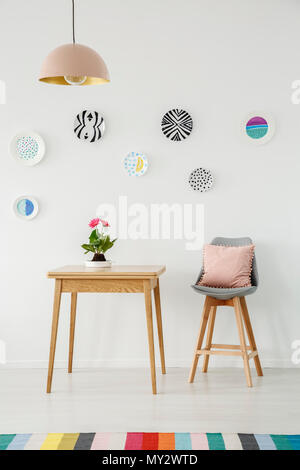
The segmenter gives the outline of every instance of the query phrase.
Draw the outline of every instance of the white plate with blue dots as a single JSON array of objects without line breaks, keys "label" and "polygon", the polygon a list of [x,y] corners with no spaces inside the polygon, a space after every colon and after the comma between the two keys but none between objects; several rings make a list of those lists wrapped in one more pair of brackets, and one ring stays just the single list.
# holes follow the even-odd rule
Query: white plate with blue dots
[{"label": "white plate with blue dots", "polygon": [[124,162],[124,167],[127,172],[129,176],[141,176],[145,174],[148,168],[148,159],[145,154],[135,152],[131,152],[125,157]]},{"label": "white plate with blue dots", "polygon": [[40,162],[43,158],[45,154],[45,143],[41,136],[34,132],[29,131],[25,131],[17,134],[13,138],[10,144],[10,152],[18,161],[27,166],[33,166]]}]

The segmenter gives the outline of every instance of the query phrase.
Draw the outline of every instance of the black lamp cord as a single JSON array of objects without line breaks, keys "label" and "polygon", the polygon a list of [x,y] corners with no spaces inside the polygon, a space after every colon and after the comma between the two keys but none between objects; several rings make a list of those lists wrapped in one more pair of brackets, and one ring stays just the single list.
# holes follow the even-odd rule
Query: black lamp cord
[{"label": "black lamp cord", "polygon": [[72,24],[73,40],[73,44],[75,44],[75,24],[74,15],[75,17],[74,10],[74,0],[72,0]]}]

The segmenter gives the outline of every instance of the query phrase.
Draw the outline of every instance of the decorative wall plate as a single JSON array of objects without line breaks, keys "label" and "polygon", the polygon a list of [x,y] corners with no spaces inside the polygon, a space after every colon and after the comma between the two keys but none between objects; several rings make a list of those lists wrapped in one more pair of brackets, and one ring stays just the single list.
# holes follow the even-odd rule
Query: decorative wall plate
[{"label": "decorative wall plate", "polygon": [[247,138],[247,140],[254,144],[259,145],[267,143],[273,136],[275,131],[275,123],[273,118],[269,114],[262,112],[253,112],[248,115],[244,120],[242,124],[242,131],[243,135]]},{"label": "decorative wall plate", "polygon": [[45,152],[45,145],[44,141],[40,135],[34,132],[27,131],[16,134],[13,138],[10,145],[10,150],[12,155],[19,161],[25,165],[31,166],[35,165],[41,161],[44,156]]},{"label": "decorative wall plate", "polygon": [[209,170],[202,168],[198,168],[194,170],[190,173],[189,179],[189,183],[192,188],[193,189],[197,191],[204,192],[208,191],[212,186],[213,184],[213,178],[211,173],[210,170]]},{"label": "decorative wall plate", "polygon": [[105,131],[105,123],[103,117],[96,111],[84,110],[76,116],[74,123],[74,132],[79,139],[84,140],[88,142],[95,142],[100,139],[103,135]]},{"label": "decorative wall plate", "polygon": [[30,196],[25,195],[20,197],[15,200],[13,208],[16,215],[21,218],[24,219],[29,220],[34,218],[37,214],[39,210],[38,204],[36,200],[36,199],[31,196]]},{"label": "decorative wall plate", "polygon": [[162,131],[166,137],[171,139],[173,141],[179,141],[183,140],[190,135],[193,128],[193,122],[191,116],[185,110],[179,109],[172,109],[166,113],[163,117],[161,124]]},{"label": "decorative wall plate", "polygon": [[140,176],[144,175],[148,168],[148,161],[147,156],[141,153],[131,152],[125,157],[124,162],[124,167],[126,171],[127,171],[129,176]]}]

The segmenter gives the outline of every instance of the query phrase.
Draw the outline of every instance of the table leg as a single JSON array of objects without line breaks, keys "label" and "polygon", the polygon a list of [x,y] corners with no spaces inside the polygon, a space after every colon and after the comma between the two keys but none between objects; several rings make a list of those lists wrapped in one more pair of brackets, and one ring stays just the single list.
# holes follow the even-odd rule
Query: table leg
[{"label": "table leg", "polygon": [[71,295],[71,302],[70,321],[70,325],[69,346],[69,354],[68,369],[68,373],[72,373],[73,356],[74,344],[75,327],[76,317],[77,296],[77,292],[72,292]]},{"label": "table leg", "polygon": [[155,359],[154,343],[153,326],[152,310],[151,291],[151,286],[150,281],[144,281],[144,293],[145,299],[146,315],[148,335],[149,350],[150,360],[151,373],[152,387],[153,394],[157,394],[156,387],[156,382]]},{"label": "table leg", "polygon": [[52,328],[50,346],[49,362],[48,371],[47,389],[47,393],[51,393],[51,388],[53,372],[53,368],[55,355],[56,344],[58,325],[60,306],[61,297],[62,281],[57,278],[55,284],[55,289],[53,309]]},{"label": "table leg", "polygon": [[158,332],[159,346],[160,351],[161,363],[162,374],[166,374],[165,363],[164,346],[163,335],[162,318],[161,313],[160,292],[159,283],[159,279],[157,279],[157,284],[155,288],[154,289],[154,294],[155,304],[157,323]]}]

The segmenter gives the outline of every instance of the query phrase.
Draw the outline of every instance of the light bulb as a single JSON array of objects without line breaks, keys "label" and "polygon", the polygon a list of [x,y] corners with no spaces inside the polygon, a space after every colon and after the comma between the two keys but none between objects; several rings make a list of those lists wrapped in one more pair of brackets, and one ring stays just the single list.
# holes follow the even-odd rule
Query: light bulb
[{"label": "light bulb", "polygon": [[72,85],[81,85],[86,81],[87,77],[85,76],[64,76],[65,81],[69,84]]}]

